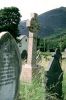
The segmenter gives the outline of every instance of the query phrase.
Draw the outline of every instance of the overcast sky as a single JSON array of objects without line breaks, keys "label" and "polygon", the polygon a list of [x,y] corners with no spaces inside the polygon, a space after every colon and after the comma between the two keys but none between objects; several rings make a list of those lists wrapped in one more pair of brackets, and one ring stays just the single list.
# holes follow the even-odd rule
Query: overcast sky
[{"label": "overcast sky", "polygon": [[22,16],[22,20],[29,19],[30,17],[30,13],[36,12],[34,13],[40,14],[50,10],[56,8],[63,6],[66,7],[66,0],[0,0],[0,9],[6,7],[14,6],[19,8],[20,12]]}]

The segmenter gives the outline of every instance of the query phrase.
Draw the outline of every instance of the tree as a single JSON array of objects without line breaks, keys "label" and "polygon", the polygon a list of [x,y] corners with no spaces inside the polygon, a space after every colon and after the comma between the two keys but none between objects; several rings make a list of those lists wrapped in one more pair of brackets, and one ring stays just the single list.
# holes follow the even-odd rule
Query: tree
[{"label": "tree", "polygon": [[16,38],[16,37],[18,34],[18,23],[19,25],[21,14],[20,16],[19,9],[16,7],[6,7],[8,8],[1,9],[0,12],[0,32],[5,31],[9,31],[14,38]]}]

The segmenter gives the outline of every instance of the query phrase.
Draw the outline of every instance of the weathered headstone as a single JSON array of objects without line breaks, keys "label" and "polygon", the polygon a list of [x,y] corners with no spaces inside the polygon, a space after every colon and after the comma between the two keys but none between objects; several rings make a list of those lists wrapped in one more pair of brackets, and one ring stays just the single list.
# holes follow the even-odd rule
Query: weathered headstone
[{"label": "weathered headstone", "polygon": [[45,85],[46,93],[46,100],[63,100],[62,86],[63,76],[63,72],[61,68],[61,62],[62,58],[61,60],[62,56],[62,55],[59,48],[58,48],[55,53],[53,57],[53,59],[50,66],[49,65],[49,69],[47,72],[46,70],[45,77],[46,82],[45,80],[46,84],[45,82],[46,87]]},{"label": "weathered headstone", "polygon": [[17,96],[19,83],[20,68],[21,65],[19,53],[17,45],[13,37],[7,32],[1,32],[0,35],[0,100],[15,100],[16,96]]}]

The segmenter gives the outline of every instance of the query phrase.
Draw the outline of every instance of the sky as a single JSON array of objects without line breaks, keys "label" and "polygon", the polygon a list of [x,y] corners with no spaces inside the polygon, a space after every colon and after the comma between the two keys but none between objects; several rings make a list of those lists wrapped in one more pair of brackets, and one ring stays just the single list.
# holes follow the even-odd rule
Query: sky
[{"label": "sky", "polygon": [[18,7],[22,16],[21,20],[31,19],[30,18],[30,14],[33,13],[37,13],[39,15],[43,13],[52,9],[58,8],[62,6],[66,7],[66,0],[0,0],[0,9],[5,7],[9,7],[13,6]]}]

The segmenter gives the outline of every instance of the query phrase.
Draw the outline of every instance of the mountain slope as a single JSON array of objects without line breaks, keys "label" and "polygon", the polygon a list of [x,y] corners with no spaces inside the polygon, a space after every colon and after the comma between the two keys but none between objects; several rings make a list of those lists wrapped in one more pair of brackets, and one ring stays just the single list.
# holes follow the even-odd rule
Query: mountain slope
[{"label": "mountain slope", "polygon": [[[61,33],[62,32],[63,34],[63,31],[66,32],[66,7],[59,7],[61,8],[57,8],[44,13],[38,16],[38,18],[40,25],[40,32],[37,34],[42,37],[56,35]],[[24,22],[20,22],[19,27],[19,32],[22,34],[28,35],[28,29],[26,27],[26,21],[22,21]]]},{"label": "mountain slope", "polygon": [[47,36],[58,33],[66,28],[66,7],[59,7],[61,8],[54,9],[45,13],[42,14],[38,16],[39,22],[41,27],[40,28],[40,33],[39,31],[40,34],[38,35],[43,36]]},{"label": "mountain slope", "polygon": [[19,34],[26,35],[28,35],[28,28],[26,26],[26,20],[22,21],[21,21],[18,26],[19,32]]}]

